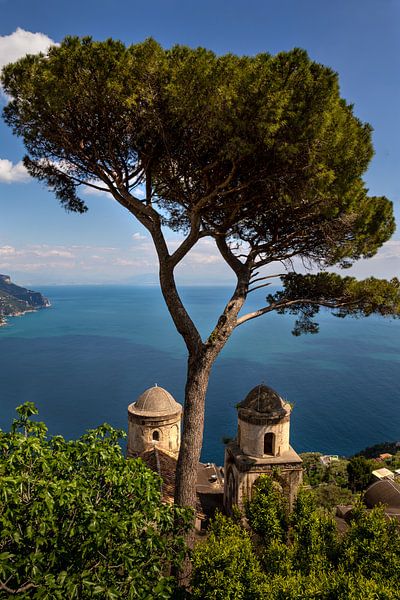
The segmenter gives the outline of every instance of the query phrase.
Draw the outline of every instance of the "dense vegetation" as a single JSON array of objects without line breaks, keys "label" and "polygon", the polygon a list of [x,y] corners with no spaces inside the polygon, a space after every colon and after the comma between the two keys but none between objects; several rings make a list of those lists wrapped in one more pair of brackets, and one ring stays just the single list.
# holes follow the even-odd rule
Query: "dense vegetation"
[{"label": "dense vegetation", "polygon": [[[90,431],[76,441],[66,441],[60,436],[48,438],[45,424],[30,419],[37,411],[31,402],[18,407],[19,417],[14,422],[10,432],[0,432],[0,598],[53,599],[145,600],[183,598],[185,592],[177,586],[171,571],[180,565],[186,551],[183,536],[191,525],[190,511],[162,503],[159,478],[139,460],[125,460],[118,441],[123,433],[105,425]],[[327,472],[323,470],[323,481],[300,493],[290,516],[280,487],[271,477],[260,476],[253,499],[246,506],[247,528],[241,518],[229,519],[217,514],[205,542],[198,543],[192,554],[193,573],[190,590],[185,595],[193,600],[290,600],[299,599],[340,600],[397,600],[400,581],[400,531],[397,523],[387,519],[379,508],[368,511],[356,500],[348,532],[340,535],[330,510],[324,509],[318,491],[321,487],[338,484],[326,481]],[[332,474],[344,478],[352,461],[347,461]],[[312,461],[311,453],[306,462],[308,469]]]},{"label": "dense vegetation", "polygon": [[[400,453],[395,442],[378,444],[365,449],[349,459],[343,458],[334,459],[327,465],[321,462],[321,452],[306,452],[301,454],[304,471],[304,484],[312,489],[313,494],[318,506],[333,510],[339,504],[354,504],[359,496],[359,492],[363,492],[373,481],[372,471],[384,467],[389,468],[392,472],[400,467]],[[379,455],[387,452],[393,450],[393,455],[388,454],[387,458],[379,458]],[[372,460],[378,458],[378,461]]]},{"label": "dense vegetation", "polygon": [[388,453],[392,454],[395,459],[400,461],[400,443],[395,441],[391,442],[382,442],[366,448],[358,452],[355,456],[363,456],[367,458],[374,458],[379,457],[380,454]]},{"label": "dense vegetation", "polygon": [[326,509],[333,511],[338,504],[353,504],[357,499],[353,494],[348,472],[350,461],[344,458],[340,458],[332,461],[329,465],[324,465],[321,461],[322,454],[318,452],[306,452],[301,454],[304,472],[303,479],[305,485],[311,488],[317,505]]},{"label": "dense vegetation", "polygon": [[182,536],[187,531],[191,517],[190,511],[161,503],[160,479],[139,460],[125,460],[118,442],[123,433],[105,425],[89,432],[76,441],[66,441],[60,435],[47,439],[45,424],[30,420],[37,411],[31,402],[18,408],[19,416],[9,433],[0,432],[0,598],[33,598],[42,600],[129,599],[162,599],[174,597],[175,583],[169,569],[179,565],[186,551]]},{"label": "dense vegetation", "polygon": [[316,506],[315,500],[310,492],[302,491],[297,498],[292,515],[283,517],[284,501],[272,478],[262,476],[255,497],[247,506],[247,517],[255,534],[245,530],[242,524],[219,515],[212,525],[208,539],[195,548],[193,556],[193,599],[198,600],[208,599],[222,600],[394,600],[399,598],[400,574],[400,532],[398,523],[394,520],[386,520],[382,509],[378,508],[368,511],[359,503],[354,507],[349,531],[344,535],[337,532],[336,524],[331,515]]}]

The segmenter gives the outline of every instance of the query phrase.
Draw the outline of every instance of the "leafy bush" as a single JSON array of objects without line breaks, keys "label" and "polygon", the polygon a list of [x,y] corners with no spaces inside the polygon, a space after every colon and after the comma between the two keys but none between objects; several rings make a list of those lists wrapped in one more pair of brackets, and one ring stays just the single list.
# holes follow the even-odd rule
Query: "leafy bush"
[{"label": "leafy bush", "polygon": [[312,490],[315,497],[316,503],[319,506],[332,512],[338,504],[342,504],[347,505],[354,504],[355,501],[355,497],[349,489],[340,487],[333,483],[329,483],[325,484],[321,484]]},{"label": "leafy bush", "polygon": [[366,577],[375,578],[383,577],[391,581],[396,581],[400,590],[400,536],[399,525],[396,519],[388,519],[385,515],[383,507],[375,507],[372,511],[367,511],[362,504],[358,503],[353,509],[350,529],[342,542],[341,563],[348,572],[360,573]]},{"label": "leafy bush", "polygon": [[369,460],[362,456],[357,456],[352,458],[351,458],[347,466],[349,485],[353,492],[364,490],[371,482],[371,475],[372,471],[376,466],[373,461]]},{"label": "leafy bush", "polygon": [[[195,549],[193,559],[193,574],[192,583],[193,599],[278,600],[398,600],[400,585],[400,530],[397,521],[387,519],[380,507],[368,512],[359,502],[354,508],[349,532],[343,536],[338,535],[334,521],[330,515],[316,506],[314,494],[302,491],[297,498],[291,517],[287,544],[271,533],[263,537],[263,546],[253,543],[253,537],[237,523],[220,516],[214,521],[209,539]],[[257,509],[262,505],[256,493],[255,501],[258,529],[267,531],[271,521],[271,505],[266,512]],[[270,502],[274,488],[262,481],[258,490],[265,488]],[[267,521],[261,522],[264,514]],[[250,500],[248,509],[253,508]]]},{"label": "leafy bush", "polygon": [[265,543],[271,540],[285,541],[288,527],[287,514],[287,506],[278,484],[269,475],[261,475],[255,484],[253,497],[250,501],[246,502],[245,511],[250,525],[254,531],[263,537]]},{"label": "leafy bush", "polygon": [[249,533],[244,530],[241,525],[217,513],[214,521],[211,525],[207,541],[199,544],[195,547],[192,557],[193,566],[192,595],[193,600],[255,600],[262,597],[261,593],[262,585],[265,579],[260,563],[254,553]]},{"label": "leafy bush", "polygon": [[124,433],[106,425],[90,431],[75,441],[67,441],[59,436],[47,438],[45,424],[30,420],[37,410],[31,402],[17,408],[19,416],[9,433],[0,432],[0,590],[12,595],[18,590],[18,597],[53,600],[98,598],[102,600],[173,598],[175,584],[169,568],[179,565],[186,552],[182,535],[190,526],[191,512],[161,503],[160,478],[139,460],[125,460],[118,442]]}]

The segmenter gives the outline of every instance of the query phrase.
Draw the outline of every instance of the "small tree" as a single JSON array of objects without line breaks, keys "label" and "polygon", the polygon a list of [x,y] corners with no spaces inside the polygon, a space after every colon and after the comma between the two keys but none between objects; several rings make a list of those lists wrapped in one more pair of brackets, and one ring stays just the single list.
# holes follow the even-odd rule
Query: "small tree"
[{"label": "small tree", "polygon": [[262,537],[267,546],[272,540],[285,541],[287,536],[288,524],[288,508],[279,485],[271,476],[265,475],[261,475],[256,482],[252,499],[246,502],[245,511],[251,528]]},{"label": "small tree", "polygon": [[169,574],[170,568],[180,566],[185,554],[184,536],[191,524],[191,511],[161,503],[161,480],[139,460],[126,460],[122,454],[119,442],[122,432],[105,425],[89,432],[76,441],[66,441],[60,436],[46,438],[46,426],[29,418],[38,412],[31,402],[18,407],[19,418],[14,423],[10,433],[0,432],[0,594],[3,598],[13,596],[51,600],[99,598],[113,600],[121,599],[172,598],[176,582]]},{"label": "small tree", "polygon": [[[210,51],[177,46],[165,51],[153,40],[128,47],[111,39],[104,42],[69,37],[45,55],[28,56],[4,69],[1,81],[11,100],[4,110],[4,119],[24,141],[28,153],[23,162],[31,175],[49,186],[67,210],[83,212],[87,209],[78,192],[83,185],[105,191],[130,212],[150,233],[158,256],[160,286],[170,314],[188,349],[183,438],[176,472],[176,501],[181,505],[195,505],[195,481],[202,443],[206,392],[212,364],[236,327],[269,312],[291,312],[299,316],[293,333],[315,333],[319,328],[313,319],[322,305],[338,316],[398,315],[400,311],[400,283],[396,278],[389,282],[371,278],[361,282],[324,271],[328,266],[348,266],[360,257],[371,257],[395,230],[392,203],[384,197],[370,197],[362,178],[372,156],[371,127],[355,118],[352,107],[340,97],[337,75],[330,69],[310,60],[305,51],[297,49],[272,56],[265,53],[253,57],[217,56]],[[211,238],[236,278],[236,285],[210,335],[203,339],[182,303],[175,281],[175,269],[201,238]],[[269,277],[261,269],[278,263],[283,290],[268,296],[264,305],[246,314],[243,310],[248,293],[268,284]],[[184,238],[174,251],[169,250],[164,232],[166,227],[181,233]],[[292,262],[296,257],[306,266],[321,272],[304,275],[297,273]],[[143,200],[135,191],[141,184],[146,188]]]},{"label": "small tree", "polygon": [[356,456],[351,458],[347,466],[347,469],[349,484],[350,487],[353,492],[362,491],[366,488],[371,481],[371,475],[373,468],[373,462],[369,460],[362,456]]},{"label": "small tree", "polygon": [[200,543],[196,546],[192,555],[193,567],[193,574],[191,585],[193,600],[255,600],[264,597],[261,592],[262,583],[266,580],[260,564],[254,552],[249,533],[244,530],[241,525],[221,515],[217,514],[210,527],[208,539],[204,543]]},{"label": "small tree", "polygon": [[306,574],[327,570],[332,567],[337,557],[338,549],[338,536],[336,526],[332,516],[317,508],[314,496],[309,492],[301,490],[295,501],[293,512],[291,516],[293,542],[292,546],[293,560],[297,569]]},{"label": "small tree", "polygon": [[368,512],[360,502],[353,508],[350,529],[344,538],[342,546],[341,565],[349,573],[359,573],[368,578],[385,580],[397,586],[398,591],[400,584],[400,528],[396,517],[388,518],[385,514],[383,507],[376,507]]},{"label": "small tree", "polygon": [[341,504],[348,505],[353,504],[355,499],[350,489],[341,487],[334,483],[329,483],[325,484],[321,484],[313,490],[317,505],[331,511],[335,511],[337,505]]}]

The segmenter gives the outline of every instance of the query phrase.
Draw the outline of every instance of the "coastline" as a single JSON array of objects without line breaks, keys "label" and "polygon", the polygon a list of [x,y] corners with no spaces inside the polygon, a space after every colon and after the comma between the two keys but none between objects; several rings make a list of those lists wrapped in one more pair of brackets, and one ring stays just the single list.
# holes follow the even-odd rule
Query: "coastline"
[{"label": "coastline", "polygon": [[23,316],[28,313],[35,313],[39,310],[40,310],[51,307],[51,303],[47,300],[47,304],[37,307],[30,307],[25,310],[16,312],[11,314],[4,315],[0,315],[0,327],[4,327],[8,325],[8,319],[10,318]]},{"label": "coastline", "polygon": [[21,286],[14,283],[9,275],[0,274],[0,326],[6,326],[8,317],[21,316],[29,312],[36,312],[37,309],[51,306],[50,300],[40,293]]}]

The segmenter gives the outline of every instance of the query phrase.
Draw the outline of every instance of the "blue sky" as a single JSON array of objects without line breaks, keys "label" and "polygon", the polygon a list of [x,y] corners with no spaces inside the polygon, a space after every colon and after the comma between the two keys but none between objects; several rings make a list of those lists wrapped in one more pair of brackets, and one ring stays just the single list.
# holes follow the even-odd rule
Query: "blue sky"
[{"label": "blue sky", "polygon": [[[400,182],[398,177],[400,126],[400,0],[246,0],[183,1],[151,0],[138,2],[134,0],[59,0],[55,1],[19,0],[0,0],[0,66],[26,53],[43,49],[52,41],[59,42],[66,35],[90,35],[97,39],[118,38],[129,45],[152,35],[166,48],[176,43],[207,47],[219,53],[253,54],[264,51],[272,53],[298,46],[305,48],[313,59],[328,65],[339,72],[342,96],[354,104],[357,116],[373,125],[375,155],[365,178],[371,194],[387,196],[394,201],[397,220],[400,224]],[[52,195],[42,186],[29,180],[19,164],[24,152],[20,142],[1,122],[0,130],[0,273],[7,273],[22,284],[132,282],[148,281],[156,271],[155,257],[149,240],[143,231],[121,207],[104,195],[87,195],[89,212],[84,216],[65,213]],[[196,272],[196,282],[212,283],[225,280],[229,275],[211,243],[203,242],[190,256],[180,271],[181,281],[191,283]],[[371,261],[361,261],[351,272],[361,277],[371,274],[387,277],[400,275],[400,235],[397,231],[394,237]],[[171,235],[171,246],[177,240]]]}]

